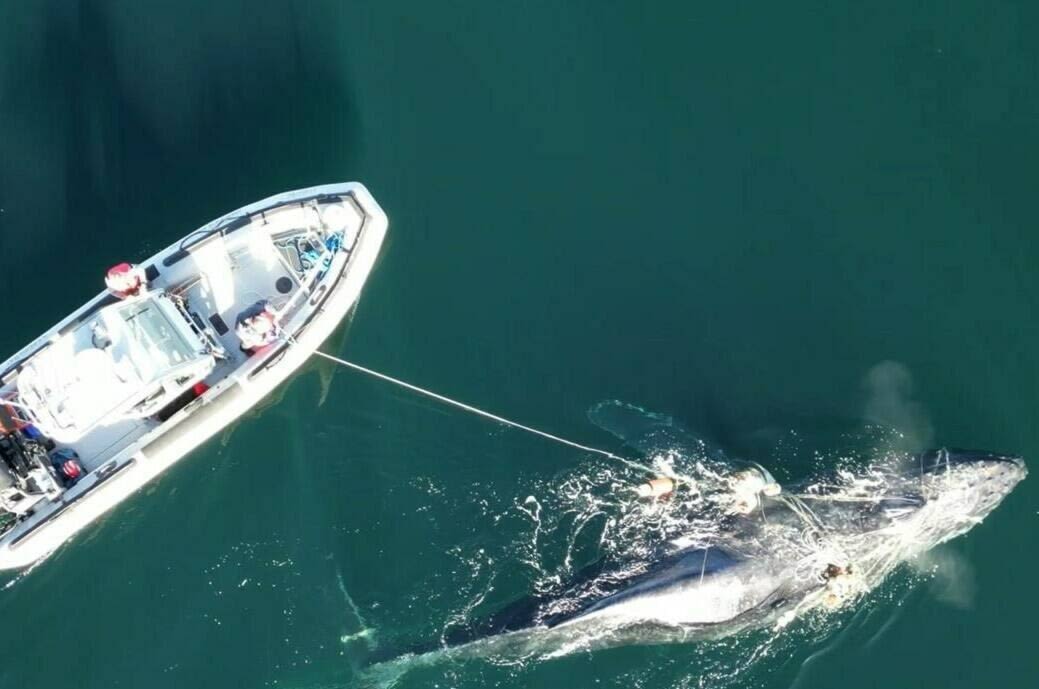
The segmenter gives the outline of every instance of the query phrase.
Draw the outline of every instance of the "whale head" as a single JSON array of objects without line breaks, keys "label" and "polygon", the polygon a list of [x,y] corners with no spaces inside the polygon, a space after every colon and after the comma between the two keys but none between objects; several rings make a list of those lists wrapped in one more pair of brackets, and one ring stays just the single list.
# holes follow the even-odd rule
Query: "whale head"
[{"label": "whale head", "polygon": [[980,451],[940,449],[922,453],[916,457],[918,466],[909,472],[905,479],[907,487],[919,482],[919,489],[928,504],[921,511],[924,523],[927,547],[932,547],[964,533],[977,524],[993,511],[1027,474],[1027,467],[1020,457]]}]

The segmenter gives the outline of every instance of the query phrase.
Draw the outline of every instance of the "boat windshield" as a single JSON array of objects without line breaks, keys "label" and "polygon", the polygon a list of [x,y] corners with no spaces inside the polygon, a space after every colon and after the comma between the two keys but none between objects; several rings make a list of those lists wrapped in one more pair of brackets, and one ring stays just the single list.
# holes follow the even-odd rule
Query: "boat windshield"
[{"label": "boat windshield", "polygon": [[115,346],[124,351],[142,381],[154,380],[170,369],[196,358],[198,354],[160,308],[154,300],[129,302],[105,316]]},{"label": "boat windshield", "polygon": [[199,375],[212,360],[186,323],[181,323],[175,306],[163,293],[149,295],[104,307],[96,320],[87,320],[55,341],[28,362],[18,377],[19,396],[43,431],[59,442],[73,442],[101,422],[119,418],[126,408],[163,390],[159,384],[181,371],[186,378]]}]

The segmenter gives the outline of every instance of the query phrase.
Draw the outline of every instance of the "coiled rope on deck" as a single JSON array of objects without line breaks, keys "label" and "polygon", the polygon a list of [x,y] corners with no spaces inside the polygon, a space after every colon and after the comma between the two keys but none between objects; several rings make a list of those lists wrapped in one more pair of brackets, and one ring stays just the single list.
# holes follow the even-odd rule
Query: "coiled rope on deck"
[{"label": "coiled rope on deck", "polygon": [[586,452],[595,453],[620,462],[651,474],[656,474],[656,471],[647,466],[605,450],[581,444],[486,411],[402,380],[318,350],[314,350],[314,354],[343,366],[394,384],[452,406],[497,422]]}]

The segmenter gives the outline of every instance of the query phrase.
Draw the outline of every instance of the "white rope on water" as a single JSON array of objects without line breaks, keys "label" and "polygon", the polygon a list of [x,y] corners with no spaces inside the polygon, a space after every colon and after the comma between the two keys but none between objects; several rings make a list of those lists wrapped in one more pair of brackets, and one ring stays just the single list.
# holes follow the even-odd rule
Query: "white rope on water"
[{"label": "white rope on water", "polygon": [[385,374],[315,349],[314,354],[341,365],[394,384],[466,411],[514,428],[519,429],[585,452],[595,453],[620,462],[651,474],[658,473],[649,467],[607,451],[578,443],[563,438],[494,414]]}]

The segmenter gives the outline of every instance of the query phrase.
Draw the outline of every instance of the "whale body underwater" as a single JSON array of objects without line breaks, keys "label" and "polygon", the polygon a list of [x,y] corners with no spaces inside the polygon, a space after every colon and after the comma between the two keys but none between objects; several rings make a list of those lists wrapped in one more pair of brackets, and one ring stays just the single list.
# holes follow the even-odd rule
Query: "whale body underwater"
[{"label": "whale body underwater", "polygon": [[[1028,473],[1022,458],[985,452],[940,449],[905,457],[900,469],[863,481],[837,481],[785,487],[778,496],[763,497],[750,514],[727,514],[709,543],[669,543],[656,560],[633,572],[609,572],[593,566],[560,595],[519,600],[479,623],[448,633],[435,644],[411,647],[408,656],[428,654],[509,658],[548,657],[620,645],[683,642],[724,637],[751,629],[784,626],[806,610],[848,606],[881,582],[895,567],[971,529],[989,514]],[[574,600],[573,591],[588,590],[588,581],[594,581],[596,596],[576,609],[560,609],[560,600]]]}]

